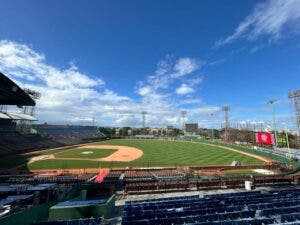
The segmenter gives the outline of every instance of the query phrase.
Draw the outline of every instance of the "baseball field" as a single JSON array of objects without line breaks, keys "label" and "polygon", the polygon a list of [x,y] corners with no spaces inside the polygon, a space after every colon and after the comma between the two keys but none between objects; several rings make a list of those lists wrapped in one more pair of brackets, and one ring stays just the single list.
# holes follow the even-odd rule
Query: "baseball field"
[{"label": "baseball field", "polygon": [[100,168],[119,167],[161,167],[165,166],[216,165],[229,165],[234,161],[240,161],[242,165],[257,164],[261,164],[269,160],[268,159],[234,149],[225,147],[201,143],[174,141],[152,140],[131,140],[119,139],[81,145],[83,146],[42,151],[24,155],[28,159],[26,165],[31,170],[56,169]]}]

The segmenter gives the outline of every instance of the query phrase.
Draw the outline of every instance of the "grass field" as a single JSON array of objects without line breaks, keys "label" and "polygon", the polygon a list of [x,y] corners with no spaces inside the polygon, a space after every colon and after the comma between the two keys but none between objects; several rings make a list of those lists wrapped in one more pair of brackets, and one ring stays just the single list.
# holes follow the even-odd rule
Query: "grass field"
[{"label": "grass field", "polygon": [[[200,165],[230,165],[235,160],[240,161],[242,165],[253,164],[260,164],[263,162],[258,159],[238,153],[223,149],[219,147],[206,145],[198,143],[173,141],[145,140],[118,140],[111,140],[98,143],[100,145],[120,145],[139,148],[144,152],[142,157],[131,162],[100,162],[85,160],[75,160],[76,156],[83,158],[81,153],[83,149],[78,150],[78,148],[71,149],[71,148],[66,151],[64,149],[56,150],[52,153],[50,150],[38,154],[54,154],[56,156],[74,158],[74,160],[51,159],[36,161],[28,165],[28,169],[54,169],[87,168],[112,167],[123,167],[130,166],[128,167],[169,166]],[[96,151],[93,149],[84,149],[84,151]],[[106,156],[97,156],[100,158]],[[98,151],[106,151],[106,149]],[[85,157],[91,157],[90,155]]]}]

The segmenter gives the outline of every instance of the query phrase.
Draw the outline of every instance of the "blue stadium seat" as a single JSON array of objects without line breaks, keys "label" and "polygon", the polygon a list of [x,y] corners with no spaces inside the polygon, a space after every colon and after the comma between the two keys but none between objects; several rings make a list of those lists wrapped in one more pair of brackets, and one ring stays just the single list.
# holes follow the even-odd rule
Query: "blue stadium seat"
[{"label": "blue stadium seat", "polygon": [[290,223],[297,224],[300,220],[300,189],[286,189],[286,190],[266,192],[262,193],[258,191],[210,195],[207,195],[202,198],[198,196],[184,197],[178,197],[154,199],[143,201],[136,201],[126,202],[124,207],[123,220],[122,225],[132,224],[157,225],[178,225],[182,224],[191,225],[205,225],[207,224],[222,225],[232,224],[237,225],[256,225],[280,223],[288,225]]}]

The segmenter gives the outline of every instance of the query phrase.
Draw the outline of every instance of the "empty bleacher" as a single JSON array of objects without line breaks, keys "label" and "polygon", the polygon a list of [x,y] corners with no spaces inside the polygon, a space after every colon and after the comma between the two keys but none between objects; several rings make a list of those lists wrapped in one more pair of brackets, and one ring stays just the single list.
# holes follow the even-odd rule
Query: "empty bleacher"
[{"label": "empty bleacher", "polygon": [[30,151],[43,149],[53,147],[57,147],[61,146],[60,144],[48,138],[42,137],[39,135],[25,135],[20,133],[16,131],[5,131],[1,130],[0,133],[0,155],[7,155],[22,151]]},{"label": "empty bleacher", "polygon": [[18,132],[14,126],[9,127],[1,127],[0,132],[0,156],[12,155],[20,152],[40,150],[43,149],[59,147],[77,144],[84,143],[88,141],[93,140],[93,138],[99,138],[96,131],[97,129],[96,127],[88,126],[70,126],[38,125],[34,125],[34,129],[36,129],[38,133],[36,134],[26,134]]},{"label": "empty bleacher", "polygon": [[125,171],[124,174],[124,180],[129,181],[138,180],[136,181],[155,180],[163,180],[164,178],[169,179],[175,178],[175,179],[184,177],[186,173],[180,172],[176,169],[171,169],[165,168],[163,169],[130,169]]},{"label": "empty bleacher", "polygon": [[72,126],[66,125],[68,126],[60,125],[38,125],[34,127],[38,132],[53,139],[58,142],[65,145],[79,144],[88,140],[99,137],[97,133],[97,127],[91,126]]},{"label": "empty bleacher", "polygon": [[209,180],[203,180],[197,181],[182,179],[184,180],[167,180],[163,181],[163,180],[147,182],[139,182],[141,181],[136,182],[126,183],[124,189],[125,193],[128,194],[146,192],[150,192],[150,193],[166,191],[175,190],[191,190],[195,189],[200,190],[210,188],[234,187],[242,187],[245,185],[245,181],[249,180],[252,181],[255,186],[268,186],[290,184],[299,182],[300,178],[300,174],[293,174],[291,175],[278,175],[262,176],[258,176],[250,178],[243,177],[233,178],[216,178]]},{"label": "empty bleacher", "polygon": [[240,225],[286,224],[300,224],[300,189],[286,189],[286,190],[263,192],[257,191],[222,194],[208,195],[202,197],[196,196],[189,196],[157,199],[142,201],[133,201],[125,203],[122,221],[122,225],[201,225],[206,225],[210,224],[217,225],[229,224]]}]

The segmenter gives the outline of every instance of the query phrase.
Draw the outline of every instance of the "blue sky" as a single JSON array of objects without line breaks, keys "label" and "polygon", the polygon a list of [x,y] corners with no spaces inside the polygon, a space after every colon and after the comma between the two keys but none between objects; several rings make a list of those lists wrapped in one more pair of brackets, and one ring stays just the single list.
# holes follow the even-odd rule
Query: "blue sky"
[{"label": "blue sky", "polygon": [[[300,82],[300,38],[300,1],[294,0],[240,1],[236,0],[212,1],[69,1],[5,1],[1,1],[0,29],[0,70],[24,87],[29,87],[42,92],[42,97],[38,102],[37,116],[41,122],[60,123],[87,123],[94,117],[98,125],[133,126],[141,126],[141,111],[147,111],[147,124],[153,126],[180,125],[180,110],[187,110],[187,121],[192,122],[199,122],[201,126],[208,127],[212,126],[219,127],[223,120],[220,106],[227,104],[231,105],[230,119],[232,123],[261,123],[265,126],[269,125],[271,117],[271,109],[265,103],[270,99],[278,99],[276,106],[276,113],[279,126],[295,127],[293,107],[287,96],[288,91],[299,88]],[[212,120],[210,113],[216,114]]]}]

